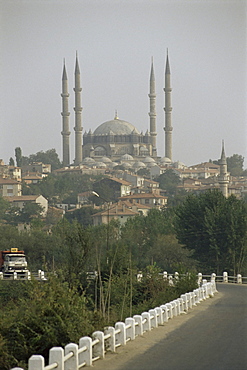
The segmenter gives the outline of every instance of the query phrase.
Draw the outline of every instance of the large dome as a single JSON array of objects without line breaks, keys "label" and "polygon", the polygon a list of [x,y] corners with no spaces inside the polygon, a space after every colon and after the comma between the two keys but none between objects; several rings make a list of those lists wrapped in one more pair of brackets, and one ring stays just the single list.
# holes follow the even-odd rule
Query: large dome
[{"label": "large dome", "polygon": [[130,123],[123,120],[121,120],[116,116],[113,120],[107,121],[98,126],[94,132],[94,135],[104,135],[109,134],[122,135],[126,135],[130,134],[134,131],[135,133],[140,134],[139,133],[134,126]]}]

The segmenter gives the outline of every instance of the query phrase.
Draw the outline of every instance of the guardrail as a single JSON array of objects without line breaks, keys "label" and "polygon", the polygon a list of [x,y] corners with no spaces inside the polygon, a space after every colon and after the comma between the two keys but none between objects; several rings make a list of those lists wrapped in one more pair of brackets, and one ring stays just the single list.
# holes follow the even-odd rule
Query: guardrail
[{"label": "guardrail", "polygon": [[39,272],[30,272],[29,270],[25,270],[27,271],[21,273],[16,272],[16,271],[12,273],[8,273],[0,272],[0,280],[31,280],[32,277],[37,280],[47,280],[45,276],[45,275],[44,271],[40,270],[37,271]]},{"label": "guardrail", "polygon": [[202,280],[203,278],[205,279],[209,279],[213,280],[217,282],[230,283],[243,284],[247,284],[247,277],[243,277],[241,274],[237,274],[237,276],[229,276],[227,272],[223,272],[223,275],[217,275],[214,273],[210,275],[206,275],[199,273],[198,276],[198,281]]},{"label": "guardrail", "polygon": [[[49,364],[45,366],[45,361],[43,356],[39,355],[34,355],[30,357],[28,364],[28,370],[50,370],[54,369],[61,370],[78,370],[83,367],[88,366],[92,366],[95,361],[104,358],[107,351],[115,352],[118,347],[123,345],[150,330],[166,323],[174,317],[187,312],[202,301],[214,296],[217,291],[215,281],[207,282],[207,280],[203,280],[201,286],[191,292],[183,294],[177,299],[138,315],[126,318],[124,322],[117,322],[114,327],[107,327],[104,332],[96,331],[92,334],[92,337],[83,337],[79,340],[79,344],[71,343],[65,346],[65,348],[59,347],[54,347],[49,350]],[[17,370],[16,368],[11,370]],[[24,370],[19,368],[18,370]]]}]

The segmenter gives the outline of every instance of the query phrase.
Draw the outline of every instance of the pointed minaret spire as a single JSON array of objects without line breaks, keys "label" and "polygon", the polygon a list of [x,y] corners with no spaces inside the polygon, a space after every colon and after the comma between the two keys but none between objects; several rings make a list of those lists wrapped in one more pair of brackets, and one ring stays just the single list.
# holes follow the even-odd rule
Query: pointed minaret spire
[{"label": "pointed minaret spire", "polygon": [[69,127],[69,118],[70,114],[68,104],[69,95],[68,90],[68,82],[65,63],[65,59],[64,58],[64,63],[62,77],[62,91],[61,95],[62,99],[62,113],[61,111],[62,119],[62,132],[61,132],[63,140],[63,146],[62,150],[63,154],[63,165],[67,167],[70,163],[70,147],[69,138],[70,134]]},{"label": "pointed minaret spire", "polygon": [[79,165],[82,161],[82,116],[81,95],[81,91],[82,91],[80,79],[80,72],[78,60],[78,55],[76,51],[75,77],[75,86],[74,90],[75,94],[75,105],[74,109],[75,113],[75,125],[74,129],[75,133],[75,159],[74,161],[75,165]]},{"label": "pointed minaret spire", "polygon": [[164,129],[165,133],[165,157],[170,158],[168,159],[172,160],[172,129],[173,131],[171,115],[172,110],[171,101],[171,94],[172,90],[171,85],[171,77],[169,61],[168,54],[168,48],[167,50],[167,54],[165,72],[165,86],[164,90],[165,94],[165,106],[164,110],[165,112],[165,125]]},{"label": "pointed minaret spire", "polygon": [[227,171],[227,163],[224,146],[224,141],[222,141],[222,149],[220,161],[219,160],[220,166],[220,174],[218,180],[220,187],[220,189],[225,197],[228,197],[228,189],[229,179],[229,175]]},{"label": "pointed minaret spire", "polygon": [[155,79],[153,63],[153,56],[151,62],[150,82],[150,93],[148,94],[150,102],[150,110],[149,114],[150,120],[150,130],[152,149],[152,156],[157,156],[156,139],[157,135],[156,128],[156,100],[155,83]]},{"label": "pointed minaret spire", "polygon": [[168,51],[168,47],[167,49],[167,54],[166,63],[166,67],[165,74],[170,74],[170,67],[169,62]]}]

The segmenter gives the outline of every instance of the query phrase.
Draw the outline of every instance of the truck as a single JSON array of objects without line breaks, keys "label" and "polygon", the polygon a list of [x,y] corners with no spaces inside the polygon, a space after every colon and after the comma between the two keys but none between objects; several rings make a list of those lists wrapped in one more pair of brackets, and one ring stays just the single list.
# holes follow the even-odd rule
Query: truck
[{"label": "truck", "polygon": [[19,273],[25,273],[28,271],[27,268],[27,264],[26,257],[24,251],[18,250],[18,248],[10,248],[10,250],[0,251],[0,271],[1,271],[5,274],[13,274],[14,272]]}]

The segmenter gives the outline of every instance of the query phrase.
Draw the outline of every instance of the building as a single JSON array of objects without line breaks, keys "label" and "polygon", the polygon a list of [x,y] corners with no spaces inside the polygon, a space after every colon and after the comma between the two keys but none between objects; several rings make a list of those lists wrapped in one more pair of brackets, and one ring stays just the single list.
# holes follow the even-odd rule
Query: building
[{"label": "building", "polygon": [[168,198],[164,196],[159,195],[154,193],[136,193],[138,194],[133,194],[123,197],[120,198],[120,200],[124,201],[126,200],[130,202],[131,203],[136,203],[149,206],[152,208],[154,208],[161,209],[161,208],[166,206]]},{"label": "building", "polygon": [[[83,145],[82,142],[82,113],[80,72],[78,58],[76,54],[75,75],[75,85],[74,89],[75,95],[75,125],[74,129],[75,133],[75,154],[74,165],[80,165],[83,159],[90,158],[100,161],[101,157],[106,157],[110,158],[114,161],[119,160],[125,154],[131,155],[136,160],[149,156],[153,158],[157,158],[157,150],[156,103],[156,99],[155,78],[153,60],[151,64],[150,81],[149,94],[148,94],[150,106],[149,114],[149,127],[143,128],[145,133],[139,132],[133,124],[122,119],[120,119],[116,113],[114,119],[105,122],[101,124],[93,131],[91,129],[83,134]],[[69,107],[68,79],[66,68],[64,61],[62,76],[62,91],[61,95],[62,99],[62,139],[63,163],[65,167],[71,165],[70,154],[70,127],[69,120],[70,116]],[[172,145],[171,102],[171,77],[169,61],[167,53],[165,75],[165,86],[164,90],[165,94],[165,132],[166,152],[170,159],[172,159]]]},{"label": "building", "polygon": [[111,189],[112,194],[113,198],[117,199],[117,198],[125,196],[130,194],[131,192],[131,183],[125,180],[113,177],[109,177],[111,178],[105,178],[98,181],[93,184],[96,185],[97,189],[100,185],[100,187],[105,187],[105,186]]},{"label": "building", "polygon": [[133,217],[138,215],[142,215],[147,216],[148,211],[152,208],[149,206],[134,202],[129,202],[128,200],[122,201],[122,200],[110,205],[108,209],[108,204],[106,209],[97,213],[92,216],[93,218],[93,225],[107,224],[113,219],[119,221],[121,225],[125,223],[128,219],[128,218]]},{"label": "building", "polygon": [[21,181],[22,175],[22,171],[20,167],[13,166],[7,165],[6,166],[2,160],[0,160],[0,177],[5,178],[10,178],[19,181]]},{"label": "building", "polygon": [[28,203],[35,203],[41,206],[42,207],[42,211],[41,215],[45,217],[47,213],[48,209],[48,202],[46,198],[41,195],[28,195],[24,196],[17,196],[7,197],[6,199],[10,202],[12,206],[19,208],[21,210],[22,210],[25,204]]},{"label": "building", "polygon": [[16,180],[8,178],[1,178],[0,176],[0,196],[5,197],[16,197],[21,196],[22,192],[22,186],[20,182]]},{"label": "building", "polygon": [[34,162],[34,163],[22,166],[22,171],[23,175],[28,175],[26,174],[34,173],[38,174],[43,177],[49,176],[48,175],[50,172],[51,174],[51,164],[44,164],[41,162]]}]

